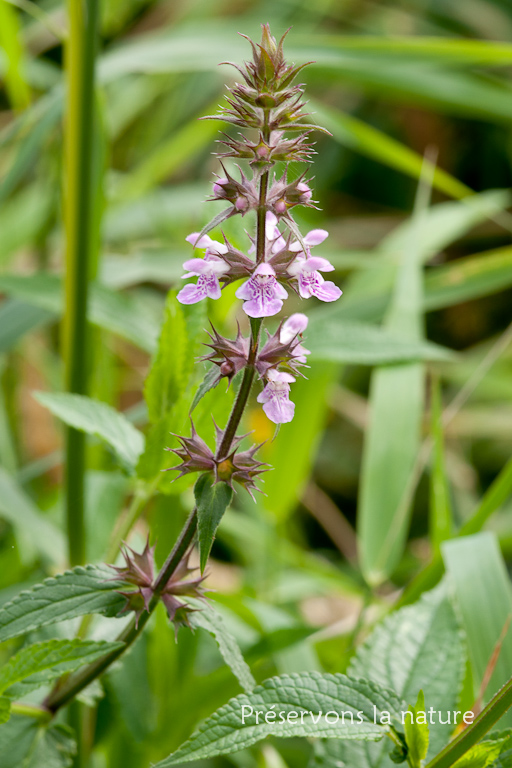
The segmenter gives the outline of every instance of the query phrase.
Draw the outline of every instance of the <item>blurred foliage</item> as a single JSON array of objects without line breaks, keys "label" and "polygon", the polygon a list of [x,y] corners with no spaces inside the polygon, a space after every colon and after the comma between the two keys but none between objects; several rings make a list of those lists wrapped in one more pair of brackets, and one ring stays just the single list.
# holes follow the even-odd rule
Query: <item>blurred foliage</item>
[{"label": "blurred foliage", "polygon": [[[191,390],[202,378],[188,366],[204,338],[205,317],[183,313],[184,336],[173,407],[160,418],[148,410],[141,394],[160,331],[168,290],[178,287],[182,262],[190,253],[184,237],[207,223],[218,204],[201,205],[218,164],[211,152],[220,124],[196,119],[213,111],[234,71],[217,64],[249,57],[248,45],[236,32],[259,37],[259,24],[268,21],[277,36],[292,26],[286,53],[291,61],[316,61],[303,72],[314,118],[333,134],[317,134],[314,187],[321,212],[307,210],[300,218],[303,226],[327,228],[331,236],[320,253],[332,260],[345,295],[334,309],[311,307],[312,368],[295,389],[296,417],[276,437],[255,404],[245,422],[265,444],[264,459],[275,466],[256,505],[240,491],[217,532],[209,578],[212,600],[239,643],[257,681],[276,673],[321,670],[343,673],[373,624],[396,605],[413,602],[443,577],[444,559],[456,585],[470,648],[461,708],[471,706],[510,608],[510,584],[494,541],[498,541],[506,564],[512,562],[512,473],[508,462],[512,445],[512,246],[511,187],[512,44],[512,8],[505,0],[318,0],[315,4],[301,0],[104,0],[102,16],[95,165],[101,221],[101,253],[88,316],[94,328],[94,354],[90,366],[91,396],[121,412],[148,436],[138,473],[154,482],[153,495],[130,540],[135,546],[150,533],[161,563],[193,502],[188,479],[172,484],[150,451],[164,435],[185,429]],[[66,568],[62,529],[62,439],[58,423],[32,394],[34,390],[62,391],[62,147],[64,6],[57,0],[0,0],[0,560],[0,604],[42,578]],[[106,675],[99,706],[87,708],[90,767],[144,768],[180,745],[196,724],[240,690],[206,631],[181,629],[177,645],[162,610],[122,665]],[[89,439],[86,506],[89,561],[103,560],[118,513],[127,507],[137,487],[97,438]],[[245,768],[307,765],[310,746],[291,740],[213,760]],[[213,442],[212,416],[225,421],[232,399],[210,391],[197,407],[195,425]],[[231,334],[235,328],[233,289],[207,308],[216,324]],[[477,601],[467,589],[468,565],[480,557],[478,573],[489,580]],[[244,247],[244,222],[230,219],[225,228],[236,247]],[[75,626],[32,632],[32,640],[66,637]],[[508,643],[488,694],[505,681]],[[484,524],[491,539],[446,539],[459,533],[477,534]],[[430,179],[432,201],[421,200],[421,175]],[[93,636],[109,640],[102,619],[93,624]],[[19,646],[12,640],[0,648],[2,662]],[[483,632],[478,617],[484,608],[490,613]],[[141,450],[124,459],[132,470]],[[94,424],[86,431],[103,437]]]}]

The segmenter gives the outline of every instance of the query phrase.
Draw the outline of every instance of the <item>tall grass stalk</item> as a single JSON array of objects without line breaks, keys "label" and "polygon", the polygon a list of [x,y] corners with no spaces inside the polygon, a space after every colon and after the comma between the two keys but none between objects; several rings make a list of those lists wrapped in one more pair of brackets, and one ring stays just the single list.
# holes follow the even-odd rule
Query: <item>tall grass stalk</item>
[{"label": "tall grass stalk", "polygon": [[[65,314],[65,348],[66,388],[70,393],[87,394],[90,350],[87,318],[88,292],[94,248],[93,206],[94,106],[94,88],[99,0],[68,0],[69,36],[66,51],[67,86],[67,104],[65,130],[65,169],[64,180],[66,247]],[[85,434],[68,427],[66,438],[66,506],[69,558],[71,565],[83,563],[85,558],[84,493],[85,456]]]}]

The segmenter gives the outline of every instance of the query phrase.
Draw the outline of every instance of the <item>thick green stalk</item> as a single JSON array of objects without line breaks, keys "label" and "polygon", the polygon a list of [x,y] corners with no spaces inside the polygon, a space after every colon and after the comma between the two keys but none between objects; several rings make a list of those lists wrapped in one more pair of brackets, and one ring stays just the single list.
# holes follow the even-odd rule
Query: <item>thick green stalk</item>
[{"label": "thick green stalk", "polygon": [[472,747],[479,742],[492,727],[496,724],[512,705],[512,677],[508,682],[499,690],[470,726],[464,730],[427,764],[426,768],[449,768]]},{"label": "thick green stalk", "polygon": [[[65,300],[66,304],[64,350],[66,373],[66,388],[70,393],[87,394],[89,348],[87,319],[88,289],[91,272],[94,227],[93,214],[94,78],[99,0],[69,0],[69,38],[66,50],[67,76],[67,107],[65,131],[66,159],[64,186],[65,202],[66,258]],[[66,437],[66,510],[70,563],[74,565],[85,562],[84,493],[85,435],[69,427]]]}]

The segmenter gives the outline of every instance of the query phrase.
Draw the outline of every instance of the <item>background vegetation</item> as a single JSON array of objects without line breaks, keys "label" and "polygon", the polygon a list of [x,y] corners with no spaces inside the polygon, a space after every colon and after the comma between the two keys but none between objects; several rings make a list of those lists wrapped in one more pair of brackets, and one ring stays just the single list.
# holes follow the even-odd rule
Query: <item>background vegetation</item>
[{"label": "background vegetation", "polygon": [[[512,423],[512,245],[511,187],[512,44],[512,10],[505,0],[371,2],[350,0],[255,2],[110,0],[101,4],[95,127],[92,138],[94,203],[88,230],[90,296],[91,350],[65,345],[63,335],[63,193],[69,192],[70,174],[63,150],[63,42],[69,30],[65,6],[53,0],[0,0],[0,294],[0,603],[68,565],[64,531],[62,426],[33,395],[34,391],[62,392],[73,354],[89,395],[122,411],[137,428],[148,431],[148,412],[142,392],[157,344],[168,290],[180,286],[181,264],[191,254],[184,237],[210,220],[218,203],[202,204],[219,163],[211,154],[220,123],[196,119],[214,111],[234,70],[217,66],[221,60],[242,61],[250,52],[237,31],[259,38],[259,24],[268,21],[277,36],[292,24],[286,53],[292,62],[316,61],[303,74],[315,121],[329,129],[333,137],[317,134],[314,188],[322,212],[306,210],[299,219],[305,228],[325,227],[331,235],[318,253],[331,259],[344,296],[334,308],[311,307],[307,346],[313,351],[308,381],[295,385],[296,415],[273,443],[271,426],[255,403],[245,422],[259,440],[268,440],[264,457],[275,467],[255,505],[241,490],[219,529],[208,579],[213,601],[238,640],[258,681],[277,673],[311,670],[345,671],[356,648],[376,622],[394,608],[415,601],[448,570],[470,656],[462,693],[463,709],[471,707],[512,606],[506,563],[512,559],[511,469]],[[129,656],[103,679],[103,697],[87,710],[82,760],[96,768],[144,768],[177,747],[200,720],[241,690],[207,634],[181,629],[177,646],[165,615],[158,613]],[[88,439],[84,490],[86,562],[104,560],[117,518],[141,489],[121,444],[116,458],[97,438]],[[192,504],[191,482],[157,474],[129,542],[140,547],[148,533],[157,543],[157,561],[164,559]],[[187,367],[204,337],[205,320],[196,317],[196,327],[173,337],[166,358],[175,377],[173,431],[184,430],[195,380]],[[229,757],[238,767],[306,765],[310,747],[292,741]],[[234,292],[230,287],[208,312],[227,333],[235,329]],[[213,392],[199,404],[196,417],[208,432],[211,412],[224,419],[231,399]],[[512,638],[506,635],[487,695],[492,694],[510,673]],[[232,219],[225,228],[239,248],[244,246],[243,222]],[[32,633],[32,640],[68,634],[76,628],[68,625]],[[18,647],[12,640],[0,649],[5,659]],[[104,637],[100,620],[93,632]]]}]

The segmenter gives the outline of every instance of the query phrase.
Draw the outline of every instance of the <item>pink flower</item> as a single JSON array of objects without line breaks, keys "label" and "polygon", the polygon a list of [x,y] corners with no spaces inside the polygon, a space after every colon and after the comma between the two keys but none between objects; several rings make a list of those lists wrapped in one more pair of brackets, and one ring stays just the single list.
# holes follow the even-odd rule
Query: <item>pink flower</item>
[{"label": "pink flower", "polygon": [[221,292],[219,277],[229,272],[229,267],[223,259],[217,255],[226,253],[228,249],[225,244],[212,240],[207,234],[198,240],[199,234],[193,233],[185,239],[196,247],[206,249],[204,259],[194,258],[186,261],[183,266],[187,271],[183,278],[198,276],[197,284],[188,284],[178,293],[177,300],[184,304],[194,304],[208,297],[214,299],[220,298]]},{"label": "pink flower", "polygon": [[[302,313],[295,313],[288,318],[283,324],[280,331],[279,339],[281,343],[286,344],[294,339],[296,336],[301,335],[308,325],[308,317]],[[312,352],[298,343],[293,349],[294,358],[297,362],[306,363],[306,356]]]},{"label": "pink flower", "polygon": [[264,388],[257,398],[258,402],[263,404],[263,409],[268,418],[276,424],[287,423],[293,419],[294,414],[295,404],[289,400],[290,382],[294,382],[295,378],[290,374],[278,371],[274,369],[270,369],[267,374],[267,382]]},{"label": "pink flower", "polygon": [[273,316],[279,312],[283,305],[283,301],[288,295],[286,290],[276,281],[275,272],[271,265],[266,263],[261,263],[255,269],[250,279],[243,283],[236,292],[236,297],[244,300],[243,308],[247,315],[254,318]]},{"label": "pink flower", "polygon": [[325,230],[317,229],[309,232],[303,240],[308,252],[305,254],[300,243],[296,241],[290,245],[290,251],[297,251],[297,256],[287,269],[288,273],[298,279],[299,292],[302,298],[308,298],[314,296],[323,301],[328,302],[335,301],[342,295],[342,291],[331,281],[326,281],[320,273],[334,270],[333,266],[327,259],[320,257],[311,257],[310,252],[310,247],[319,244],[325,240],[329,233]]}]

